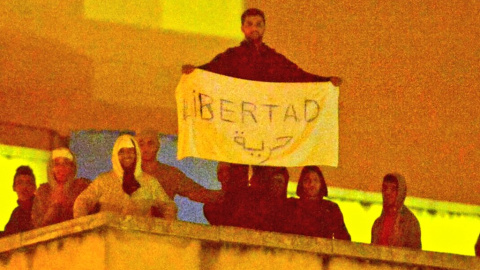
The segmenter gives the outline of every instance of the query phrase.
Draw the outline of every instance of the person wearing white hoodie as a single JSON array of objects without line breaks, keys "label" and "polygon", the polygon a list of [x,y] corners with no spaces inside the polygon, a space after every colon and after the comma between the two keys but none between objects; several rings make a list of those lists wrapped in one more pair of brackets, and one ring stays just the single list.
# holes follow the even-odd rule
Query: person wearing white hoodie
[{"label": "person wearing white hoodie", "polygon": [[139,146],[137,142],[133,136],[126,134],[120,136],[116,141],[113,148],[112,157],[112,163],[113,167],[112,171],[100,174],[84,192],[79,195],[74,205],[74,216],[75,218],[87,215],[99,207],[99,211],[108,211],[118,213],[122,215],[161,217],[170,220],[176,219],[176,215],[177,209],[175,203],[171,200],[155,178],[143,172],[141,168],[141,154]]}]

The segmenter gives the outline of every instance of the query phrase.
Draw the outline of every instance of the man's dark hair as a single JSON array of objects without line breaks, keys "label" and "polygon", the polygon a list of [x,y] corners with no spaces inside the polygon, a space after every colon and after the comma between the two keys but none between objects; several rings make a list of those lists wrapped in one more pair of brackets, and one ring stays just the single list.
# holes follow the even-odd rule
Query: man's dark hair
[{"label": "man's dark hair", "polygon": [[398,181],[397,177],[393,174],[388,174],[384,176],[383,181],[386,182],[396,183],[398,186]]},{"label": "man's dark hair", "polygon": [[324,197],[328,196],[328,188],[326,184],[325,179],[321,170],[318,166],[305,166],[302,170],[298,182],[296,194],[300,197],[304,196],[305,192],[303,185],[308,173],[312,172],[317,174],[320,180],[321,186],[319,192],[319,196],[323,198]]},{"label": "man's dark hair", "polygon": [[13,186],[15,186],[15,183],[17,176],[22,175],[28,175],[32,177],[33,179],[33,184],[36,185],[35,176],[33,173],[32,169],[28,166],[24,166],[26,165],[18,167],[14,176],[14,181]]},{"label": "man's dark hair", "polygon": [[241,17],[241,21],[242,25],[243,25],[247,16],[258,16],[262,17],[262,18],[265,23],[265,17],[264,12],[258,9],[254,8],[250,8],[243,12],[242,16]]}]

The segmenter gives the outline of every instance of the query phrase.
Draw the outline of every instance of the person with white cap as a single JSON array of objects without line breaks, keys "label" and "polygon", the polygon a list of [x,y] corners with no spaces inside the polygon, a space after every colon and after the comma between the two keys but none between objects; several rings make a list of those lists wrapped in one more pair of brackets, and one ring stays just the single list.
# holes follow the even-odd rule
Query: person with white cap
[{"label": "person with white cap", "polygon": [[61,147],[53,150],[47,168],[48,183],[41,184],[37,192],[33,203],[32,212],[32,222],[35,228],[41,227],[73,219],[73,206],[77,196],[91,184],[89,180],[82,178],[75,178],[77,170],[77,166],[75,157],[69,149]]},{"label": "person with white cap", "polygon": [[177,209],[175,204],[168,196],[155,178],[152,176],[143,172],[141,165],[141,153],[137,142],[133,136],[126,134],[120,136],[115,142],[112,153],[112,163],[113,167],[112,171],[100,174],[84,192],[78,196],[74,206],[74,218],[88,215],[99,206],[99,211],[108,211],[126,215],[160,217],[170,220],[176,219],[176,215]]}]

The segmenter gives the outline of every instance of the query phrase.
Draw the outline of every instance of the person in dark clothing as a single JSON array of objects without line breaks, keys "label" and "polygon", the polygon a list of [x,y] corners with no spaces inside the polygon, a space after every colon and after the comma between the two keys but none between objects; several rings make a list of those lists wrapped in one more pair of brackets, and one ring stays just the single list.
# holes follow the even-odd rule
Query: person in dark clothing
[{"label": "person in dark clothing", "polygon": [[[265,31],[265,16],[263,11],[253,8],[246,10],[241,17],[241,29],[245,37],[239,46],[227,49],[225,52],[219,54],[210,62],[200,66],[196,67],[190,64],[182,66],[182,73],[189,74],[196,68],[236,78],[255,81],[272,82],[329,82],[338,87],[342,81],[339,77],[324,77],[306,72],[284,56],[262,42]],[[248,166],[236,164],[232,164],[238,173],[236,180],[243,182],[248,182]],[[262,170],[267,169],[266,165],[255,170],[252,176],[253,179],[257,178],[256,173],[264,174]]]},{"label": "person in dark clothing", "polygon": [[405,247],[415,249],[422,249],[421,238],[421,229],[418,220],[412,212],[404,205],[407,189],[405,180],[403,176],[397,173],[392,173],[384,176],[382,185],[383,207],[380,217],[376,219],[372,227],[372,244],[382,245],[386,246]]},{"label": "person in dark clothing", "polygon": [[248,200],[248,194],[249,192],[248,183],[243,184],[238,181],[234,181],[236,170],[237,168],[231,164],[223,162],[219,162],[217,166],[217,180],[221,183],[224,194],[223,200],[219,202],[209,203],[204,203],[204,215],[211,225],[224,226],[242,226],[241,222],[234,218],[243,201]]},{"label": "person in dark clothing", "polygon": [[217,176],[222,185],[222,189],[225,193],[223,202],[212,204],[205,204],[204,209],[204,214],[211,225],[232,226],[268,231],[282,232],[288,213],[285,208],[286,198],[286,193],[289,176],[286,167],[269,167],[269,169],[261,172],[250,186],[241,183],[235,179],[237,171],[237,167],[225,162],[219,162],[217,169]]},{"label": "person in dark clothing", "polygon": [[37,189],[35,177],[32,170],[29,166],[21,166],[17,168],[16,173],[14,177],[13,190],[17,193],[18,199],[17,201],[18,205],[13,211],[10,218],[9,222],[5,225],[4,235],[7,235],[27,231],[33,229],[34,227],[32,223],[31,214],[35,191]]},{"label": "person in dark clothing", "polygon": [[[262,10],[252,8],[245,11],[241,17],[241,29],[245,38],[238,47],[230,48],[218,55],[209,63],[200,66],[197,68],[228,76],[248,80],[270,82],[325,82],[330,81],[336,86],[341,85],[341,79],[337,77],[323,77],[306,72],[282,55],[278,53],[263,42],[263,37],[265,30],[265,16]],[[182,72],[188,74],[192,72],[196,67],[192,65],[183,65]]]},{"label": "person in dark clothing", "polygon": [[303,168],[299,179],[296,193],[300,199],[292,198],[288,200],[290,210],[293,214],[287,225],[286,232],[310,236],[334,239],[352,240],[345,225],[342,213],[340,209],[336,203],[324,199],[328,194],[327,186],[322,171],[316,166],[307,166]]},{"label": "person in dark clothing", "polygon": [[287,191],[289,176],[287,168],[283,167],[269,167],[258,172],[256,180],[251,178],[252,198],[249,202],[244,204],[244,209],[241,213],[245,218],[245,226],[251,228],[259,230],[279,232],[285,232],[285,224],[288,218],[289,212],[287,209]]},{"label": "person in dark clothing", "polygon": [[480,233],[476,243],[475,248],[475,252],[476,256],[480,257]]}]

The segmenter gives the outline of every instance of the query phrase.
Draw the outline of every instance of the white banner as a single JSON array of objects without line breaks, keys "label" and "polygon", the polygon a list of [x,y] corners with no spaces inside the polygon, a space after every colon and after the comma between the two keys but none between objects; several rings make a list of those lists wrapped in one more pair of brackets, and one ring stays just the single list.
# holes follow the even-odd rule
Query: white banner
[{"label": "white banner", "polygon": [[294,166],[319,165],[338,166],[338,102],[339,90],[330,83],[277,83],[261,82],[238,79],[196,69],[192,74],[182,76],[176,92],[178,119],[178,151],[177,158],[193,157],[234,163],[260,165],[293,167]]}]

